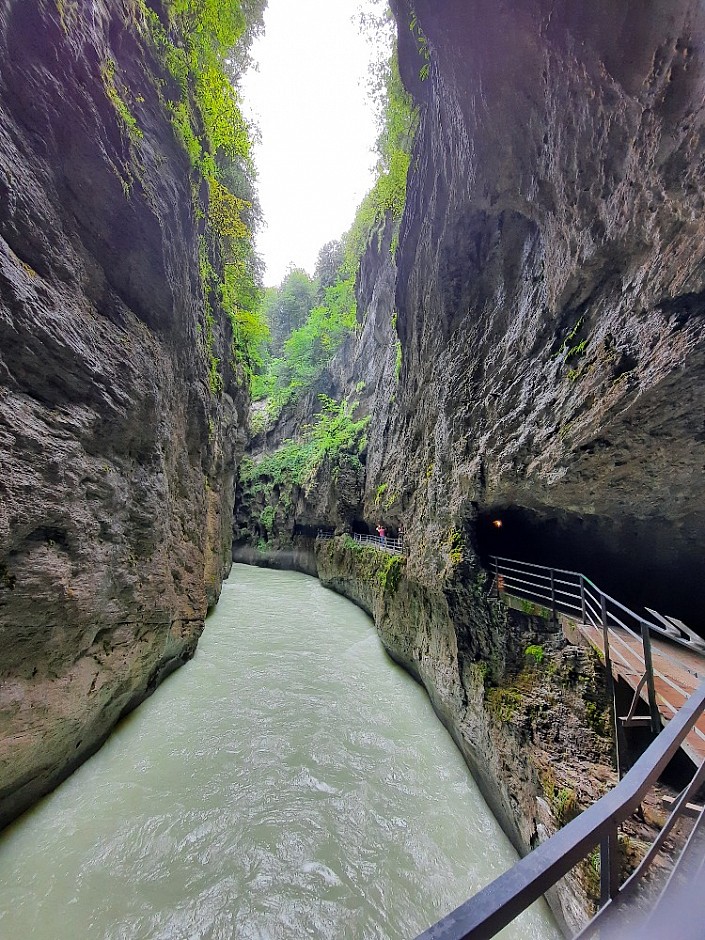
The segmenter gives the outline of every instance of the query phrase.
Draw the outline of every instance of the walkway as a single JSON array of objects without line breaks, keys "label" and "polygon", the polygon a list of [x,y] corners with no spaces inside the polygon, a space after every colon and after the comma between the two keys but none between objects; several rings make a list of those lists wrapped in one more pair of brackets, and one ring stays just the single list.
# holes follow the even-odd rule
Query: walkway
[{"label": "walkway", "polygon": [[[378,536],[369,535],[365,534],[353,533],[352,538],[358,543],[384,551],[390,554],[399,555],[404,555],[403,539],[386,537],[383,539]],[[332,539],[336,536],[334,530],[319,529],[316,538],[324,540]]]},{"label": "walkway", "polygon": [[[641,937],[656,940],[669,936],[692,940],[702,937],[702,919],[705,906],[702,884],[705,813],[704,809],[659,899],[638,899],[645,872],[665,846],[675,826],[705,784],[705,680],[705,643],[681,622],[649,610],[648,617],[636,614],[600,590],[582,574],[539,566],[506,558],[491,558],[496,594],[515,599],[526,613],[550,617],[583,636],[600,653],[606,664],[608,690],[614,709],[614,676],[621,678],[634,690],[634,699],[627,715],[617,716],[625,725],[646,723],[655,730],[668,723],[617,786],[521,859],[515,866],[426,931],[418,940],[489,940],[599,845],[600,881],[600,910],[579,935],[579,940],[617,940]],[[677,798],[657,837],[631,875],[623,884],[619,825],[637,809],[647,792],[659,778],[680,746],[695,762],[695,774]],[[634,715],[640,697],[649,705],[649,716]],[[642,917],[638,925],[631,923],[632,916]]]},{"label": "walkway", "polygon": [[[665,724],[669,722],[705,677],[705,658],[664,640],[652,639],[652,655],[654,682],[658,710]],[[627,683],[635,692],[639,686],[639,696],[648,705],[648,690],[645,682],[640,684],[645,671],[645,665],[642,640],[622,628],[611,627],[609,633],[610,656],[613,675]],[[681,746],[697,766],[705,760],[705,716],[701,717]],[[604,642],[602,629],[588,623],[580,623],[576,618],[575,622],[582,634],[604,659]]]},{"label": "walkway", "polygon": [[384,539],[378,536],[362,535],[354,533],[353,538],[358,542],[387,552],[391,554],[399,555],[403,555],[403,542],[402,538],[394,539],[386,537]]},{"label": "walkway", "polygon": [[[705,676],[705,643],[681,622],[649,610],[647,617],[635,613],[602,591],[581,573],[554,569],[506,558],[492,558],[498,592],[537,606],[545,615],[559,618],[569,627],[577,628],[584,638],[606,659],[605,637],[609,648],[607,656],[613,676],[622,680],[636,693],[628,714],[619,716],[625,726],[643,724],[659,726],[655,716],[635,715],[638,698],[650,706],[650,688],[662,723],[667,725]],[[698,767],[705,759],[705,716],[702,716],[682,744],[683,750]],[[646,667],[650,657],[652,670]]]}]

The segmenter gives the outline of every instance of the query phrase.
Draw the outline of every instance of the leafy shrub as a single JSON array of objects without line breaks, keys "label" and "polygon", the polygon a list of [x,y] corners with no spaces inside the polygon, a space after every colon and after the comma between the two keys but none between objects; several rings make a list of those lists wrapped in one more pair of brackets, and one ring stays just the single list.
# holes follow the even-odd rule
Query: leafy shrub
[{"label": "leafy shrub", "polygon": [[539,666],[542,664],[545,657],[545,653],[544,648],[540,645],[531,645],[526,648],[525,653],[526,657],[533,662],[534,666]]},{"label": "leafy shrub", "polygon": [[369,416],[354,422],[353,417],[358,403],[344,400],[339,402],[321,395],[322,409],[312,424],[305,427],[301,441],[285,441],[282,446],[255,464],[250,458],[242,461],[240,475],[241,486],[253,493],[264,493],[266,498],[270,498],[274,486],[289,485],[310,486],[317,471],[325,459],[336,459],[345,454],[359,454],[366,445],[365,429],[369,421]]}]

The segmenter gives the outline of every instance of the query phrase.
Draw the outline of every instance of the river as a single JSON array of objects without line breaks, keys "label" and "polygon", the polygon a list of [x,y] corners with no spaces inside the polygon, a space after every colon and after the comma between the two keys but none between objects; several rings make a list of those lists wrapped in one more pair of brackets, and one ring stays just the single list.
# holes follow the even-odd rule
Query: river
[{"label": "river", "polygon": [[[367,615],[308,576],[235,565],[192,661],[173,675],[143,705],[120,724],[103,748],[55,791],[0,836],[0,937],[4,940],[296,940],[301,937],[408,940],[513,864],[517,856],[489,811],[454,744],[434,714],[422,688],[387,658]],[[517,940],[556,940],[560,936],[543,901],[501,934]]]}]

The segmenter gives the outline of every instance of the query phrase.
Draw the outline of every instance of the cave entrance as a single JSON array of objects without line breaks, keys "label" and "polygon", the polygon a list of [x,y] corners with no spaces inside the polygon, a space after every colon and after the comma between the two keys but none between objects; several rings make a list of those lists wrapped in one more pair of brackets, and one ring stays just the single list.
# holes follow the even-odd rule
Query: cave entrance
[{"label": "cave entrance", "polygon": [[669,520],[659,519],[641,520],[628,517],[616,520],[598,516],[581,515],[552,509],[530,509],[518,506],[501,505],[479,511],[476,523],[476,547],[484,565],[489,566],[489,557],[495,555],[583,573],[600,588],[638,613],[648,606],[663,614],[680,618],[688,626],[705,638],[705,614],[702,587],[705,582],[705,566],[701,553],[687,532],[682,531]]},{"label": "cave entrance", "polygon": [[295,522],[292,532],[292,537],[302,539],[315,539],[319,531],[323,531],[333,533],[335,529],[324,526],[321,526],[314,524]]}]

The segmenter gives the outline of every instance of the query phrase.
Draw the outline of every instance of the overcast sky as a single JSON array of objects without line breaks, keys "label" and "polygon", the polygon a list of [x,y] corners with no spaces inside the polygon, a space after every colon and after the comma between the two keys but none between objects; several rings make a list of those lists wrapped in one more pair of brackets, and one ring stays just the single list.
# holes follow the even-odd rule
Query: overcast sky
[{"label": "overcast sky", "polygon": [[377,135],[373,110],[365,88],[371,52],[369,42],[360,34],[356,19],[361,0],[269,0],[265,18],[266,33],[253,47],[253,57],[260,67],[242,79],[243,110],[258,123],[262,139],[255,149],[260,198],[265,222],[256,243],[266,265],[265,283],[269,286],[279,284],[290,262],[312,273],[320,246],[339,236],[351,225],[356,207],[372,184],[375,159],[371,150]]}]

